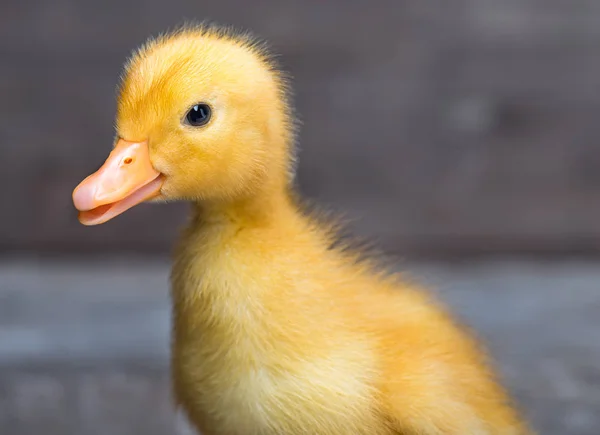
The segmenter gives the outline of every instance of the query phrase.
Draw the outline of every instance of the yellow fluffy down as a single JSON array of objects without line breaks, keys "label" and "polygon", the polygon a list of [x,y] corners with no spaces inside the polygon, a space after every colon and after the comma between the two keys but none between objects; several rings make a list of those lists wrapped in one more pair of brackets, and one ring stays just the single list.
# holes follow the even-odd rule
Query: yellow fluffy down
[{"label": "yellow fluffy down", "polygon": [[[397,275],[385,273],[350,249],[336,243],[334,227],[301,206],[293,190],[294,122],[288,101],[287,81],[263,47],[247,36],[211,27],[187,27],[148,42],[127,63],[118,95],[117,136],[130,141],[148,141],[152,166],[166,176],[159,200],[184,200],[192,202],[193,214],[177,245],[172,273],[173,326],[172,371],[175,397],[193,424],[205,435],[267,435],[271,434],[374,435],[400,434],[513,435],[530,433],[511,406],[506,393],[496,381],[478,344],[423,292]],[[189,108],[202,101],[213,109],[210,122],[201,128],[182,123]]]}]

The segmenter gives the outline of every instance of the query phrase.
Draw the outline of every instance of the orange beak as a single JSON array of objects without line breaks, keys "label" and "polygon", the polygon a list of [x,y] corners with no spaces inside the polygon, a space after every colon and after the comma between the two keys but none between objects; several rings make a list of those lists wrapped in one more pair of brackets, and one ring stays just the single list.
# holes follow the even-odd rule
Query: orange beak
[{"label": "orange beak", "polygon": [[150,161],[147,142],[134,143],[120,139],[104,164],[99,170],[82,181],[75,189],[73,193],[74,206],[79,210],[79,221],[85,225],[95,225],[103,223],[126,211],[136,205],[159,195],[162,184],[164,180],[160,173],[154,169]]}]

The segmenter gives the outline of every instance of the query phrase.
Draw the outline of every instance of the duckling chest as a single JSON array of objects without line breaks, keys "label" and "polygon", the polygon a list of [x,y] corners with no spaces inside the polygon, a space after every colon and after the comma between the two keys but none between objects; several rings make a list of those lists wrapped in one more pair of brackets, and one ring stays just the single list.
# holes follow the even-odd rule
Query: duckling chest
[{"label": "duckling chest", "polygon": [[203,344],[180,342],[175,344],[173,360],[173,377],[176,396],[191,420],[203,434],[264,435],[309,433],[318,435],[349,434],[381,435],[389,433],[384,420],[378,413],[375,399],[376,395],[364,375],[368,366],[360,364],[348,355],[349,349],[336,350],[326,359],[309,359],[297,363],[294,368],[281,369],[274,365],[264,365],[254,362],[256,356],[248,354],[245,359],[238,350],[231,355],[222,349],[211,348],[213,355],[208,355],[209,348]]},{"label": "duckling chest", "polygon": [[185,282],[174,280],[174,330],[172,356],[172,370],[175,395],[192,421],[206,434],[219,433],[236,435],[299,433],[330,434],[346,433],[361,434],[386,434],[385,428],[377,416],[372,385],[374,377],[374,366],[370,350],[360,343],[333,339],[331,349],[325,354],[312,354],[310,349],[295,348],[278,334],[272,332],[285,329],[278,318],[271,316],[258,299],[245,297],[232,286],[253,283],[234,275],[225,280],[206,270],[205,276],[189,276]]}]

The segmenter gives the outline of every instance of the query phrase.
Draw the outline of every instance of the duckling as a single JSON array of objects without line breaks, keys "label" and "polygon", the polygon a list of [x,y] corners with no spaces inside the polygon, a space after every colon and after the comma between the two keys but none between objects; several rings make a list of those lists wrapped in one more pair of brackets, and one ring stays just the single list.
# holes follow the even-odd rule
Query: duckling
[{"label": "duckling", "polygon": [[74,189],[73,200],[83,225],[100,225],[141,202],[190,201],[192,215],[176,247],[171,278],[173,321],[171,362],[174,397],[195,427],[204,435],[358,434],[371,435],[413,434],[428,435],[518,435],[531,433],[497,379],[477,341],[422,289],[398,275],[386,272],[360,254],[336,244],[336,227],[303,206],[294,189],[294,117],[289,101],[288,81],[263,46],[247,35],[208,26],[186,27],[149,41],[127,62],[118,95],[115,146],[103,166]]}]

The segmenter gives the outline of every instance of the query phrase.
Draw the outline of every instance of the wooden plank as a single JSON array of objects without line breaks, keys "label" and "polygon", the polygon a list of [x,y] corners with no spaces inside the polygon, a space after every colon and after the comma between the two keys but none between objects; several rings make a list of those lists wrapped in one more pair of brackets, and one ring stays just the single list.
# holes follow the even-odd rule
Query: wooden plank
[{"label": "wooden plank", "polygon": [[286,4],[272,0],[252,3],[252,7],[238,1],[200,3],[177,0],[165,8],[163,2],[83,2],[34,0],[28,4],[7,4],[0,16],[0,91],[4,103],[0,108],[0,166],[6,202],[0,217],[0,248],[38,250],[166,250],[183,219],[185,206],[141,207],[100,228],[89,230],[77,225],[70,201],[71,189],[103,160],[113,135],[114,89],[121,65],[129,51],[150,34],[172,26],[183,18],[210,18],[251,29],[271,40],[294,78],[298,111],[302,121],[299,180],[302,191],[356,218],[351,227],[360,234],[378,237],[386,248],[409,252],[480,250],[600,250],[599,202],[600,126],[596,119],[600,109],[600,58],[599,6],[594,0],[503,1],[472,0],[411,2],[377,1],[367,8],[362,1]]}]

